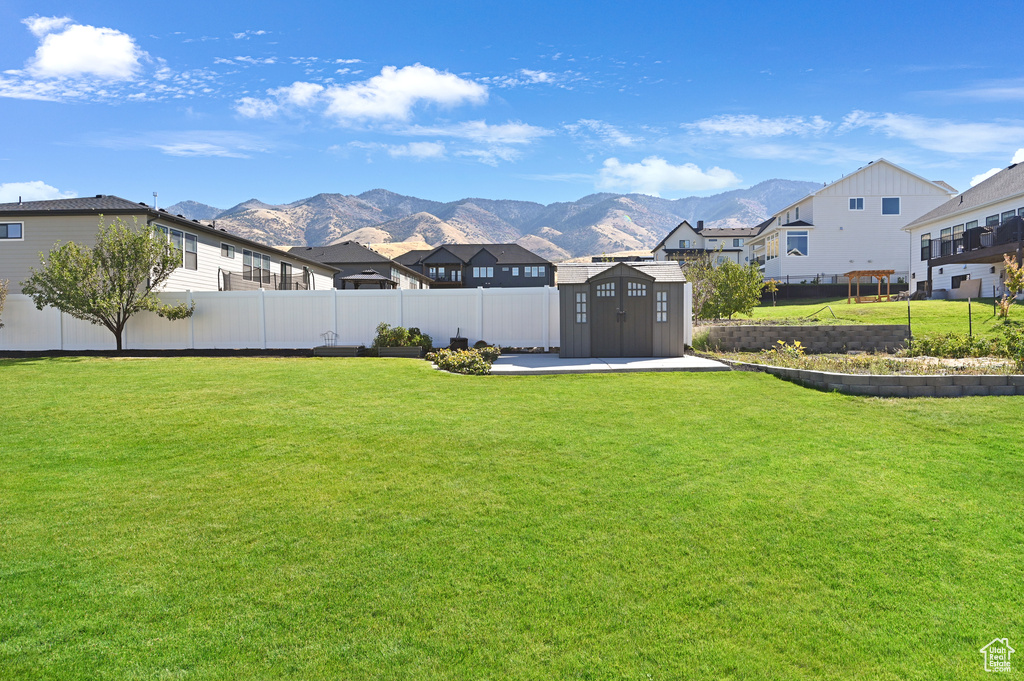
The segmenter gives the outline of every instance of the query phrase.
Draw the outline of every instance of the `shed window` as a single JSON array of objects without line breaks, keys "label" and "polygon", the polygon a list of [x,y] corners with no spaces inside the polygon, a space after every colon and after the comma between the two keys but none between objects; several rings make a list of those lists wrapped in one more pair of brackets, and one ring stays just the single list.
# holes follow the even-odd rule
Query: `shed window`
[{"label": "shed window", "polygon": [[667,291],[658,291],[656,294],[656,322],[667,322]]},{"label": "shed window", "polygon": [[634,297],[644,297],[647,293],[647,285],[642,283],[630,281],[631,282],[627,282],[627,296]]},{"label": "shed window", "polygon": [[615,290],[615,282],[609,282],[607,283],[598,284],[596,288],[596,293],[597,297],[613,297],[616,295]]},{"label": "shed window", "polygon": [[576,323],[587,323],[587,307],[586,292],[577,292],[576,295],[575,303]]},{"label": "shed window", "polygon": [[11,240],[19,240],[23,239],[23,223],[2,223],[0,226],[0,239]]}]

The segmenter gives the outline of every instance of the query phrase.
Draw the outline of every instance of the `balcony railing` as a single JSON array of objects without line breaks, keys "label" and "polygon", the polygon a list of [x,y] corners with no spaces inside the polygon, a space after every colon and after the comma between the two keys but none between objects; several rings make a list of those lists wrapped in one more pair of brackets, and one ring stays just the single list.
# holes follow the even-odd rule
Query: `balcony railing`
[{"label": "balcony railing", "polygon": [[271,290],[309,290],[310,287],[305,275],[301,274],[283,277],[277,274],[267,274],[262,277],[262,281],[245,279],[242,274],[235,272],[229,272],[221,270],[221,291],[240,291],[266,289]]},{"label": "balcony railing", "polygon": [[1015,216],[995,226],[973,228],[958,234],[922,242],[921,253],[921,260],[929,260],[961,254],[979,250],[1019,242],[1024,232],[1024,220],[1019,216]]}]

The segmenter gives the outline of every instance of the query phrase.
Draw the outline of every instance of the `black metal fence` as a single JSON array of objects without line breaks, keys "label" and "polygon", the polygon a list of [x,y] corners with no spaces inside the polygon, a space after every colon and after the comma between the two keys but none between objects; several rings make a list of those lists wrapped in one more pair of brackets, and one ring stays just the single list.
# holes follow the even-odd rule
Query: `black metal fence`
[{"label": "black metal fence", "polygon": [[[782,283],[776,283],[778,291],[774,294],[774,301],[809,299],[845,298],[849,293],[848,283],[834,283],[830,282],[814,283],[786,283],[782,277]],[[878,289],[877,281],[868,282],[862,279],[860,290],[862,297],[876,294]],[[910,290],[905,280],[899,283],[895,280],[888,286],[888,292],[893,295]],[[762,292],[761,303],[771,303],[773,299],[773,294],[766,288]],[[883,296],[886,291],[886,285],[883,281],[882,288]],[[780,281],[777,277],[776,282]]]}]

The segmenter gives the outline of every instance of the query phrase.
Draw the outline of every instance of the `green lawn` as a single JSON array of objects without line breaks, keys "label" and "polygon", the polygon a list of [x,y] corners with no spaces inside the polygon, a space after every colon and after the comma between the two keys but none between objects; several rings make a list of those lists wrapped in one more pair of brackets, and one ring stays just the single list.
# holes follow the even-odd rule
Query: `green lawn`
[{"label": "green lawn", "polygon": [[[835,323],[833,313],[840,323],[857,324],[907,324],[908,302],[894,302],[847,304],[846,297],[839,299],[780,301],[774,307],[770,304],[755,308],[751,317],[755,319],[799,319],[813,316],[817,319]],[[927,300],[909,302],[912,327],[915,336],[955,333],[966,335],[969,329],[968,301]],[[971,302],[971,311],[974,335],[999,336],[1004,321],[995,317],[991,298]],[[1024,307],[1014,305],[1010,314],[1011,320],[1024,317]],[[821,310],[828,305],[832,310]]]},{"label": "green lawn", "polygon": [[469,377],[437,373],[415,360],[174,358],[0,361],[0,382],[7,407],[0,432],[0,678],[37,679],[704,679],[956,679],[985,677],[978,649],[997,636],[1024,643],[1024,468],[1021,453],[1022,398],[882,400],[818,393],[758,373],[640,374],[532,377]]}]

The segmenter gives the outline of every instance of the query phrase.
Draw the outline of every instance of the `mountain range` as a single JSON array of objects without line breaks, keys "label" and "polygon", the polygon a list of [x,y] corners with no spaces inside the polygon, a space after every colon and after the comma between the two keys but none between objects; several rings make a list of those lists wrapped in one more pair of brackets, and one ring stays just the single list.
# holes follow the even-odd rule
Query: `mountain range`
[{"label": "mountain range", "polygon": [[203,221],[216,221],[217,227],[247,238],[274,245],[325,245],[349,239],[365,244],[412,242],[434,246],[444,243],[490,243],[515,242],[555,262],[579,256],[650,249],[681,221],[704,220],[706,227],[750,227],[817,188],[819,183],[772,179],[746,189],[734,190],[707,197],[693,197],[671,200],[640,194],[596,193],[572,202],[544,204],[525,201],[470,198],[443,203],[376,189],[357,195],[323,193],[288,204],[270,205],[253,198],[226,210],[193,201],[183,201],[167,207],[168,212]]}]

